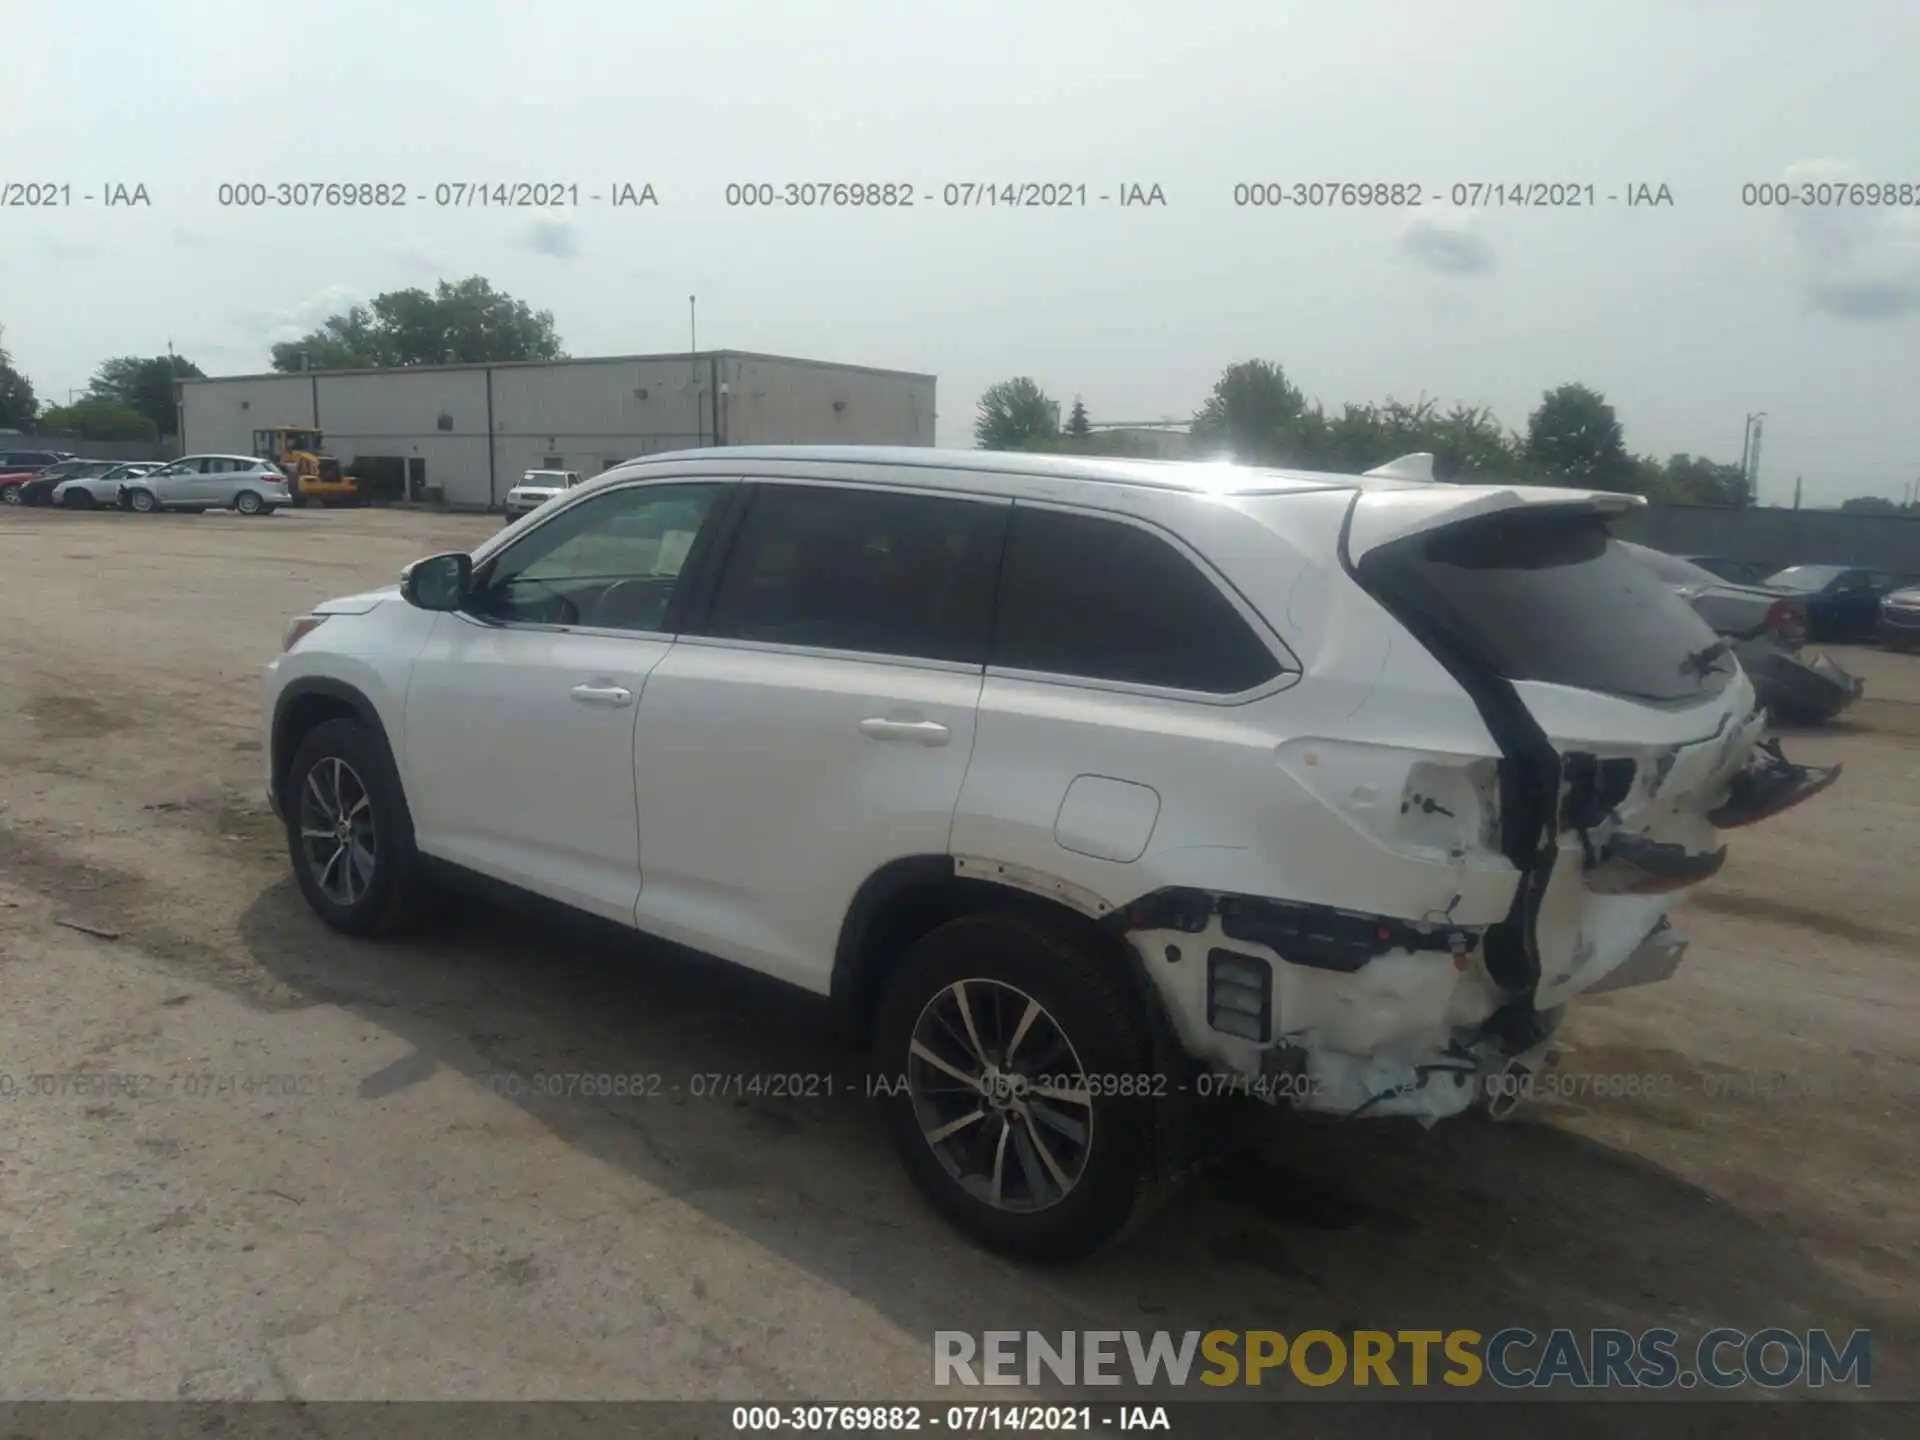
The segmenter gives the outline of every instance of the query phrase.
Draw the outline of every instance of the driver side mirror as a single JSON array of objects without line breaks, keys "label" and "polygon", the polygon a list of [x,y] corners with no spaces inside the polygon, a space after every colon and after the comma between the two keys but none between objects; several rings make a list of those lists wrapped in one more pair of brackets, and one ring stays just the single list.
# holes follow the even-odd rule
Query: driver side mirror
[{"label": "driver side mirror", "polygon": [[400,577],[400,593],[405,602],[427,611],[446,612],[458,610],[469,596],[472,586],[472,557],[465,552],[452,552],[422,559],[406,567]]}]

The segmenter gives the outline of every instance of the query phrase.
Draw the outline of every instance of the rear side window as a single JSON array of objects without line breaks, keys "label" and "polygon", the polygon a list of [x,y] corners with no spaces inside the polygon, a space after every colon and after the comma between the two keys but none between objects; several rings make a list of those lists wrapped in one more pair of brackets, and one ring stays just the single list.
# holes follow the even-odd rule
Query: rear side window
[{"label": "rear side window", "polygon": [[1234,694],[1262,685],[1282,672],[1282,665],[1215,583],[1169,542],[1137,526],[1111,519],[1015,506],[1001,583],[992,664],[1012,669],[1221,695]]},{"label": "rear side window", "polygon": [[817,648],[978,664],[985,662],[992,608],[993,584],[1008,508],[1001,504],[846,488],[762,484],[754,495],[720,578],[705,631],[713,636]]},{"label": "rear side window", "polygon": [[1664,704],[1702,699],[1725,688],[1736,666],[1711,629],[1660,577],[1615,539],[1597,515],[1500,515],[1456,525],[1383,548],[1361,560],[1360,579],[1405,620],[1432,621],[1495,673],[1509,680],[1544,682]]}]

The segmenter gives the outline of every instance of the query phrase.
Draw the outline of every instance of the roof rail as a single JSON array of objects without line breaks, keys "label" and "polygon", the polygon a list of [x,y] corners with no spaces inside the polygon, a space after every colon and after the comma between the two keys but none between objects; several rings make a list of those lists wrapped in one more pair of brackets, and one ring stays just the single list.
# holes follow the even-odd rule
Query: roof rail
[{"label": "roof rail", "polygon": [[1383,465],[1364,472],[1365,476],[1401,479],[1422,482],[1433,482],[1435,478],[1433,471],[1435,456],[1432,452],[1416,452],[1395,458]]}]

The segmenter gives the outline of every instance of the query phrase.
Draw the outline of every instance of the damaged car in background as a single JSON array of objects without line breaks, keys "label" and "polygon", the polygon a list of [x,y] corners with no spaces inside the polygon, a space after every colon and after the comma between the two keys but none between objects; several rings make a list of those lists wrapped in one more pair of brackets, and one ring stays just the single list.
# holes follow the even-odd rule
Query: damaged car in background
[{"label": "damaged car in background", "polygon": [[1806,647],[1811,630],[1805,595],[1794,590],[1733,583],[1682,558],[1629,542],[1621,542],[1623,548],[1646,564],[1724,640],[1753,685],[1759,701],[1774,719],[1789,724],[1816,724],[1834,718],[1862,696],[1865,684],[1824,653]]},{"label": "damaged car in background", "polygon": [[1728,643],[1611,534],[1637,497],[1562,489],[1432,483],[1430,455],[1359,476],[1203,464],[887,448],[733,447],[636,459],[561,493],[476,548],[416,561],[395,588],[334,600],[293,621],[264,683],[264,781],[307,904],[335,930],[370,937],[409,922],[430,886],[470,886],[587,913],[827,996],[873,1065],[868,1085],[911,1179],[967,1235],[1019,1257],[1063,1261],[1107,1244],[1150,1215],[1245,1097],[1338,1118],[1506,1113],[1548,1054],[1571,1001],[1670,976],[1684,951],[1672,907],[1725,863],[1725,834],[1800,804],[1839,775],[1788,761]]}]

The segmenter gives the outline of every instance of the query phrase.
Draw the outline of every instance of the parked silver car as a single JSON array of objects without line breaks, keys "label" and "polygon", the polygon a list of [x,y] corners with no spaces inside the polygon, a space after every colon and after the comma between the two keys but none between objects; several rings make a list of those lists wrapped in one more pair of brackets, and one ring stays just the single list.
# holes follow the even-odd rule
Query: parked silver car
[{"label": "parked silver car", "polygon": [[161,460],[118,463],[98,462],[56,485],[50,494],[53,505],[73,509],[118,506],[125,483],[161,468]]},{"label": "parked silver car", "polygon": [[122,503],[136,512],[148,513],[164,509],[196,514],[211,509],[232,509],[246,515],[265,514],[294,503],[287,476],[273,462],[254,457],[233,455],[195,455],[176,460],[124,485]]}]

